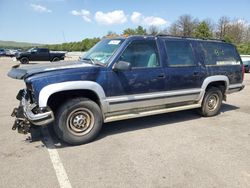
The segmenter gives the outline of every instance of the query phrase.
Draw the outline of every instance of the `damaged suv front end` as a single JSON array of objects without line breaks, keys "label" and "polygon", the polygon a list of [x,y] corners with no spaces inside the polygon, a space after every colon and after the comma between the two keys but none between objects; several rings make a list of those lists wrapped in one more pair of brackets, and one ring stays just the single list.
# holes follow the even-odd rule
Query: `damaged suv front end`
[{"label": "damaged suv front end", "polygon": [[[32,132],[32,128],[40,126],[45,126],[54,121],[54,114],[52,110],[48,104],[48,96],[47,92],[44,96],[41,96],[43,89],[56,83],[63,83],[69,80],[87,80],[89,74],[96,75],[100,68],[100,66],[95,66],[87,63],[81,62],[59,62],[57,63],[48,63],[32,65],[19,65],[13,66],[11,70],[8,72],[8,76],[12,78],[22,80],[25,82],[26,88],[19,91],[17,98],[20,102],[18,107],[14,108],[12,116],[16,118],[13,125],[12,129],[15,130],[17,129],[19,133],[26,134]],[[54,87],[53,89],[58,89]]]},{"label": "damaged suv front end", "polygon": [[23,89],[21,90],[20,90],[16,98],[20,101],[20,103],[18,107],[14,108],[13,112],[12,112],[11,116],[16,118],[13,125],[12,130],[16,130],[17,129],[19,133],[21,133],[25,134],[29,133],[32,126],[37,126],[46,125],[54,121],[54,115],[52,111],[48,108],[39,108],[39,107],[32,97],[31,91],[27,89]]},{"label": "damaged suv front end", "polygon": [[14,108],[13,112],[12,112],[11,116],[16,118],[13,125],[12,130],[16,130],[17,129],[19,133],[21,133],[25,134],[30,133],[32,127],[46,125],[54,121],[54,115],[52,110],[48,107],[39,107],[37,94],[33,88],[33,84],[34,79],[33,78],[37,73],[44,72],[48,67],[43,65],[33,66],[23,66],[21,67],[18,65],[12,67],[8,74],[9,77],[16,79],[24,80],[26,87],[25,89],[21,89],[18,93],[16,97],[16,99],[20,101],[18,107]]}]

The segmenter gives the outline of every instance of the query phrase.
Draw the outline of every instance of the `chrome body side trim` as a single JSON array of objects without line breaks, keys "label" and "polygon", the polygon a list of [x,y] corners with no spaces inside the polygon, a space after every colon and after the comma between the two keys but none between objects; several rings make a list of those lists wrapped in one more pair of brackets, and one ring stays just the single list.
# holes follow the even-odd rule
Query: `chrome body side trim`
[{"label": "chrome body side trim", "polygon": [[229,94],[240,91],[246,86],[241,83],[239,84],[233,84],[229,85],[228,89],[226,93],[227,94]]},{"label": "chrome body side trim", "polygon": [[135,118],[147,116],[159,114],[172,112],[191,109],[202,107],[201,106],[200,104],[191,104],[193,105],[180,106],[176,107],[168,108],[157,109],[149,111],[145,111],[134,113],[122,114],[124,115],[111,116],[104,119],[104,122],[111,122],[121,120]]},{"label": "chrome body side trim", "polygon": [[165,92],[159,92],[143,94],[133,95],[127,95],[114,97],[110,97],[106,98],[106,102],[109,104],[109,108],[108,112],[113,112],[117,111],[133,109],[138,108],[143,108],[152,106],[156,106],[160,105],[167,104],[190,101],[198,101],[201,90],[202,89],[188,89],[186,90],[171,91]]},{"label": "chrome body side trim", "polygon": [[96,93],[96,94],[99,98],[101,105],[101,106],[103,113],[107,112],[108,108],[106,101],[106,96],[103,89],[98,83],[91,81],[68,81],[70,82],[65,82],[48,85],[46,86],[40,91],[39,96],[39,107],[46,107],[49,97],[53,94],[61,91],[78,90],[82,89],[89,90],[90,90]]}]

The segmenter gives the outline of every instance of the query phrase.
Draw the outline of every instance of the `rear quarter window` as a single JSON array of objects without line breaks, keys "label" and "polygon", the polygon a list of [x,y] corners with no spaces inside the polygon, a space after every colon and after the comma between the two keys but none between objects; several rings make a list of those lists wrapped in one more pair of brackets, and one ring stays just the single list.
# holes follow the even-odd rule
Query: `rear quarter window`
[{"label": "rear quarter window", "polygon": [[239,65],[241,61],[237,52],[234,46],[230,44],[225,43],[211,42],[203,42],[205,43],[200,43],[200,48],[202,52],[205,65]]},{"label": "rear quarter window", "polygon": [[50,50],[46,49],[39,49],[38,51],[42,53],[46,53]]}]

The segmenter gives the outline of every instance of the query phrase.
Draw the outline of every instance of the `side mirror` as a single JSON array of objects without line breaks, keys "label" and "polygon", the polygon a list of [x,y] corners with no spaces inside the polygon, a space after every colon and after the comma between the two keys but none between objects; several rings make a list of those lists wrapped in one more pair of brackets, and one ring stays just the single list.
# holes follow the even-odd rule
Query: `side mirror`
[{"label": "side mirror", "polygon": [[35,51],[31,51],[31,54],[35,54],[36,52]]},{"label": "side mirror", "polygon": [[118,62],[114,64],[113,69],[115,71],[122,71],[131,70],[131,64],[129,62],[123,61],[118,61]]}]

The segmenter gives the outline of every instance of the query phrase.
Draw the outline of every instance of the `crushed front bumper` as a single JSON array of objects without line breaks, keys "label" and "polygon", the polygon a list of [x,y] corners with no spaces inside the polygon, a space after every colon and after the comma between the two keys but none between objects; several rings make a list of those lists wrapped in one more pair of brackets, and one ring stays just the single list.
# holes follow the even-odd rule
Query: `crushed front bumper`
[{"label": "crushed front bumper", "polygon": [[38,126],[46,125],[54,121],[54,115],[52,111],[48,108],[40,108],[35,104],[30,104],[30,102],[28,94],[26,90],[20,90],[17,96],[17,99],[21,101],[19,107],[15,108],[14,109],[11,115],[12,117],[16,117],[14,124],[12,128],[14,130],[18,129],[18,132],[21,133],[26,134],[30,131],[30,127],[33,125]]}]

